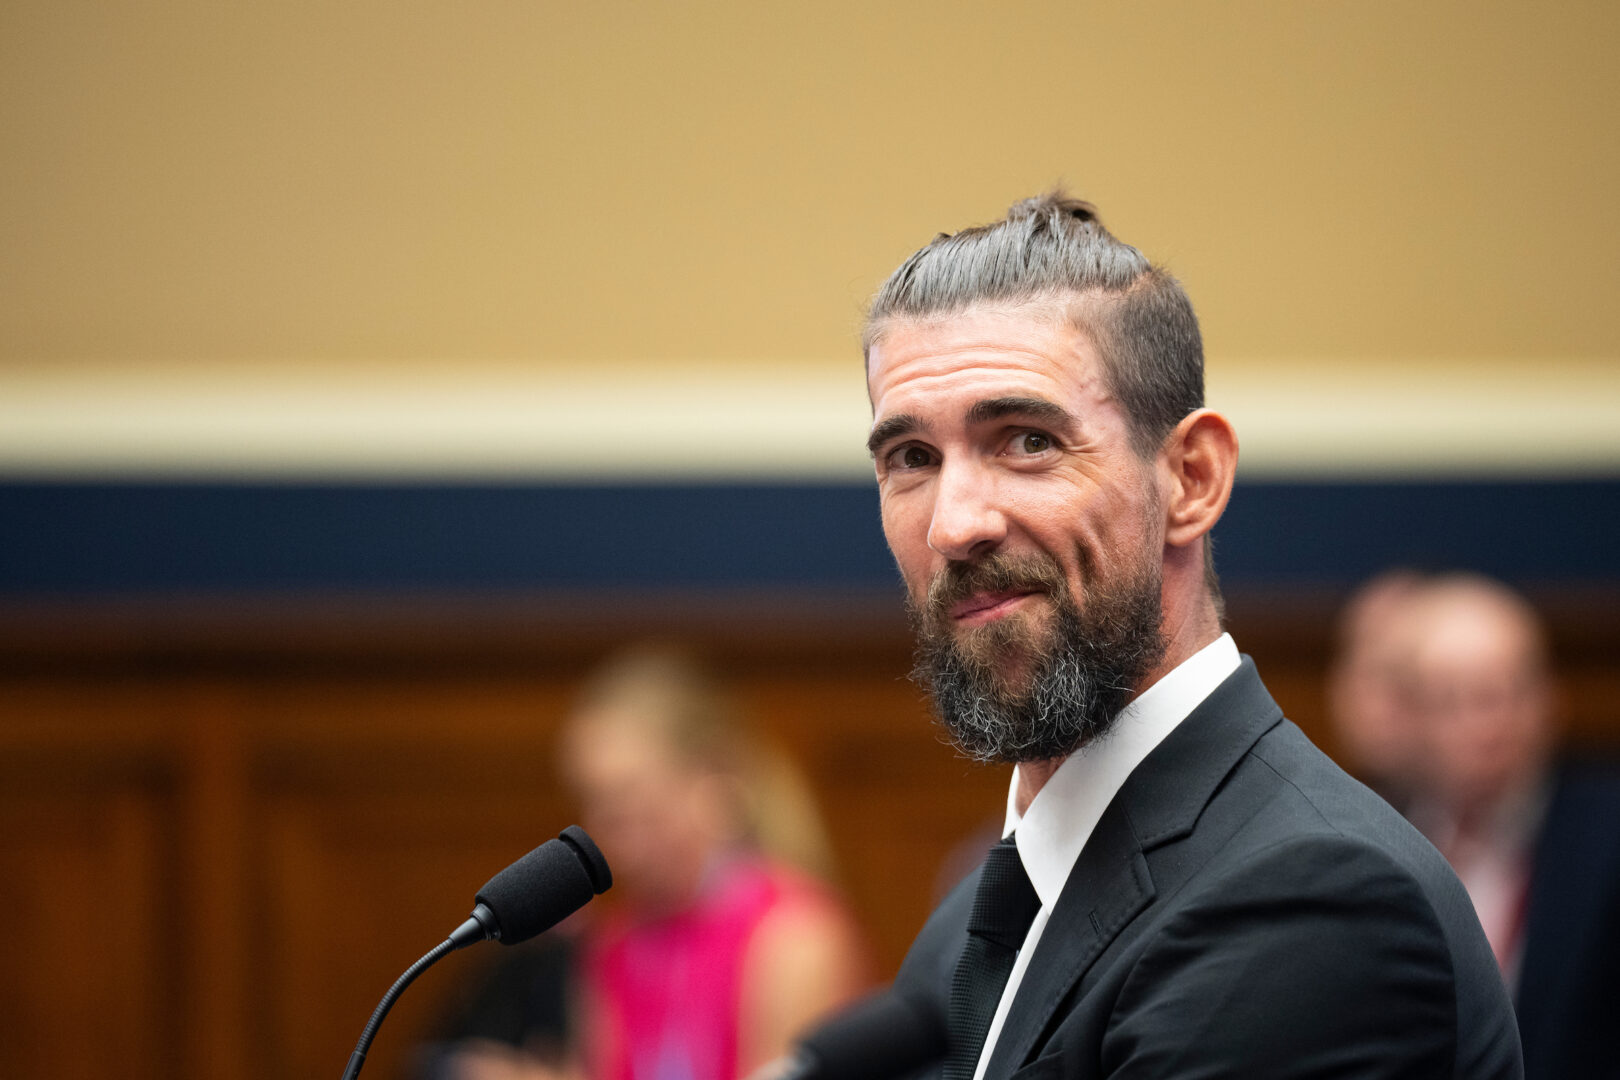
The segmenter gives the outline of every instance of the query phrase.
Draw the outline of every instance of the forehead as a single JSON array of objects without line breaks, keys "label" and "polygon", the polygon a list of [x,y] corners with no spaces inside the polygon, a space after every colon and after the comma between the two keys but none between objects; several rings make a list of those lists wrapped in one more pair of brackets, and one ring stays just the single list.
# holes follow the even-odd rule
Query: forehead
[{"label": "forehead", "polygon": [[1513,678],[1534,667],[1536,655],[1535,631],[1517,611],[1489,596],[1442,596],[1431,602],[1430,610],[1418,612],[1416,640],[1411,647],[1412,665],[1421,676],[1463,674],[1484,678]]},{"label": "forehead", "polygon": [[932,400],[942,403],[959,395],[986,397],[1018,392],[1064,401],[1087,396],[1105,397],[1103,374],[1095,346],[1059,303],[1045,303],[1011,307],[977,307],[937,318],[894,320],[872,343],[868,358],[868,390],[876,417],[902,409],[912,413]]}]

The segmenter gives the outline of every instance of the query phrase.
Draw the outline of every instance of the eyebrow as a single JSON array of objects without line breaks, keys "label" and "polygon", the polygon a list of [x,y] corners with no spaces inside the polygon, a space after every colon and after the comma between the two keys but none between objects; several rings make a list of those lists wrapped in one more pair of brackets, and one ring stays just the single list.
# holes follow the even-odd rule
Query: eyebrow
[{"label": "eyebrow", "polygon": [[966,419],[969,424],[978,424],[1011,416],[1017,416],[1058,428],[1071,429],[1078,424],[1074,415],[1061,406],[1047,399],[1030,396],[1008,396],[982,400],[976,403],[969,409]]},{"label": "eyebrow", "polygon": [[[1064,431],[1072,430],[1078,425],[1075,416],[1060,405],[1043,398],[1028,396],[1006,396],[978,401],[966,413],[967,424],[974,425],[1014,416],[1024,418]],[[867,441],[867,449],[874,457],[880,447],[894,439],[911,434],[921,429],[922,425],[917,415],[906,413],[887,417],[874,426]]]},{"label": "eyebrow", "polygon": [[867,450],[874,456],[882,445],[896,438],[910,434],[920,429],[921,423],[914,414],[897,414],[886,418],[874,425],[867,441]]}]

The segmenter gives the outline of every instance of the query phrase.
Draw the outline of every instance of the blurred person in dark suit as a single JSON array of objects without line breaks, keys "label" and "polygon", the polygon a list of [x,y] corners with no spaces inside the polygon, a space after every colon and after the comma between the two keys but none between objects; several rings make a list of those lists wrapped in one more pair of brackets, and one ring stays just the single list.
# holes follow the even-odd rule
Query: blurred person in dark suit
[{"label": "blurred person in dark suit", "polygon": [[1620,1046],[1612,1027],[1620,1009],[1620,778],[1612,769],[1555,760],[1554,699],[1544,628],[1524,598],[1495,581],[1469,574],[1431,578],[1409,597],[1391,640],[1401,660],[1402,711],[1411,719],[1423,753],[1409,815],[1450,861],[1470,893],[1496,957],[1514,991],[1528,1078],[1620,1077]]},{"label": "blurred person in dark suit", "polygon": [[1518,1077],[1518,1038],[1502,981],[1466,893],[1440,855],[1397,813],[1343,773],[1286,720],[1223,626],[1208,537],[1230,496],[1238,449],[1230,423],[1203,405],[1202,349],[1196,318],[1178,282],[1104,229],[1091,205],[1056,194],[1017,204],[1001,222],[938,237],[891,274],[872,305],[864,344],[883,527],[905,581],[919,641],[918,670],[957,746],[976,759],[1013,764],[1003,842],[933,913],[896,979],[901,990],[932,1000],[948,1019],[952,1048],[938,1074],[952,1080],[1078,1077]]},{"label": "blurred person in dark suit", "polygon": [[1413,598],[1419,594],[1423,576],[1414,570],[1394,569],[1380,574],[1358,587],[1343,607],[1338,618],[1336,650],[1327,678],[1328,715],[1342,765],[1397,809],[1405,810],[1416,785],[1424,750],[1417,725],[1404,712],[1405,699],[1401,686],[1403,646],[1399,627]]},{"label": "blurred person in dark suit", "polygon": [[[587,679],[562,736],[560,757],[563,774],[580,799],[582,821],[611,863],[616,883],[569,955],[531,957],[524,972],[497,973],[479,995],[487,1012],[464,1019],[464,1032],[476,1038],[452,1046],[437,1059],[443,1080],[735,1080],[785,1052],[793,1036],[862,989],[866,966],[851,917],[821,877],[831,860],[807,787],[786,758],[749,733],[730,697],[709,673],[682,651],[649,645],[618,655]],[[535,1024],[513,1038],[525,1015]]]}]

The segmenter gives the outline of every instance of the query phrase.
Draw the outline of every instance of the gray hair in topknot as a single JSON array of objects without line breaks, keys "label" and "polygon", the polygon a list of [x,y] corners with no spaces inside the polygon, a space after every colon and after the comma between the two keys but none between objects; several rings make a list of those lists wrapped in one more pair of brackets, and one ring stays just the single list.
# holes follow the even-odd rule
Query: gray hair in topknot
[{"label": "gray hair in topknot", "polygon": [[1001,221],[939,236],[907,259],[881,286],[869,310],[862,344],[866,356],[892,321],[945,317],[983,304],[1013,306],[1050,300],[1065,305],[1076,326],[1091,337],[1102,358],[1106,380],[1128,417],[1133,448],[1143,459],[1151,459],[1181,419],[1204,404],[1203,344],[1192,306],[1178,282],[1135,248],[1119,241],[1103,226],[1095,206],[1057,191],[1016,203]]}]

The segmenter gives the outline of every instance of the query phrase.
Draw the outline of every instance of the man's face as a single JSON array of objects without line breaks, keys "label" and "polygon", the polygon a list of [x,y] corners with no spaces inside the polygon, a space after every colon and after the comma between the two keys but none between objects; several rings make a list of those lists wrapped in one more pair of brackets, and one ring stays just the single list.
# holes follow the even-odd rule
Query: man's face
[{"label": "man's face", "polygon": [[[905,580],[921,640],[921,659],[954,735],[975,757],[1020,760],[1061,756],[1104,728],[1164,650],[1158,624],[1163,548],[1163,519],[1156,470],[1132,451],[1125,414],[1109,393],[1095,346],[1054,306],[974,309],[942,320],[892,323],[869,350],[868,387],[874,410],[872,440],[886,536]],[[1059,732],[1040,730],[1053,702],[1033,700],[1044,692],[1067,698],[1090,695],[1085,712]],[[1003,714],[991,726],[1012,729],[989,736],[959,730],[950,712],[984,701]],[[941,677],[957,680],[958,694],[941,694]]]},{"label": "man's face", "polygon": [[1426,765],[1435,793],[1459,814],[1474,813],[1521,794],[1540,779],[1551,737],[1551,703],[1548,685],[1536,659],[1534,630],[1491,597],[1439,594],[1420,613],[1404,666],[1405,702],[1418,726]]}]

